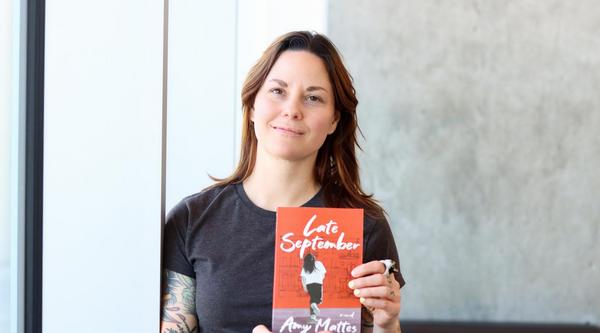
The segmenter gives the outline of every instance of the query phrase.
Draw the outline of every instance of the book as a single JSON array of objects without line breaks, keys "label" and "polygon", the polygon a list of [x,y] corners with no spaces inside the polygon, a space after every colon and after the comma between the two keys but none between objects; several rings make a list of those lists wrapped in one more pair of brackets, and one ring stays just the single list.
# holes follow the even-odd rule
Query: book
[{"label": "book", "polygon": [[300,332],[304,333],[328,330],[341,333],[356,333],[361,331],[361,304],[348,286],[353,268],[362,263],[363,243],[363,221],[364,213],[362,209],[342,208],[289,207],[277,208],[273,296],[272,332]]}]

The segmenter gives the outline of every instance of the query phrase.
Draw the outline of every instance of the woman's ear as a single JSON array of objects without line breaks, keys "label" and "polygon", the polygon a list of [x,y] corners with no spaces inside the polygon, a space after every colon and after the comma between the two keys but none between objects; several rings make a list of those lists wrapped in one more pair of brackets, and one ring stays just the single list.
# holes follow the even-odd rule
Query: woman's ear
[{"label": "woman's ear", "polygon": [[250,114],[250,121],[253,122],[254,122],[254,108],[252,108],[249,110]]},{"label": "woman's ear", "polygon": [[340,112],[336,110],[333,122],[331,124],[330,128],[328,132],[328,136],[329,135],[335,132],[338,123],[340,118]]}]

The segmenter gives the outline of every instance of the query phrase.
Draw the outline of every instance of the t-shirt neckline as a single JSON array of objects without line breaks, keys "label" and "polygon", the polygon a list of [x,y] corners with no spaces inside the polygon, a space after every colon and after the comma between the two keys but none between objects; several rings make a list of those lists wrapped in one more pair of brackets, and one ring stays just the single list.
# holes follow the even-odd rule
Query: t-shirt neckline
[{"label": "t-shirt neckline", "polygon": [[[265,209],[258,206],[251,201],[247,195],[243,187],[242,182],[235,184],[235,188],[238,195],[240,199],[250,210],[259,215],[267,217],[276,218],[276,212]],[[322,190],[322,186],[317,193],[300,207],[320,207],[322,202],[321,198]]]}]

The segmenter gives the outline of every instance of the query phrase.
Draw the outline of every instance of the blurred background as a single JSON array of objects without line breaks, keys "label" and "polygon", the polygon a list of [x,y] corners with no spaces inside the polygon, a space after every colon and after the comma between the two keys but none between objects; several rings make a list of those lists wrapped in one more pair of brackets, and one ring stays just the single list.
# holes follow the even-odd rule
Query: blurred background
[{"label": "blurred background", "polygon": [[[180,200],[212,183],[207,176],[227,177],[237,161],[241,116],[239,92],[248,69],[274,38],[290,30],[312,30],[324,33],[338,46],[353,77],[359,101],[359,123],[364,135],[360,157],[363,186],[380,200],[389,215],[407,284],[404,288],[401,319],[600,324],[600,45],[600,2],[593,0],[459,1],[334,0],[324,1],[210,1],[174,0],[156,2],[107,0],[102,2],[62,1],[46,3],[44,127],[44,330],[48,332],[158,331],[160,237],[164,214]],[[23,66],[26,1],[2,0],[0,8],[0,172],[0,332],[20,333],[18,309],[22,299],[23,186]],[[69,321],[64,322],[64,304],[78,304]],[[125,316],[128,320],[118,328],[113,325]]]}]

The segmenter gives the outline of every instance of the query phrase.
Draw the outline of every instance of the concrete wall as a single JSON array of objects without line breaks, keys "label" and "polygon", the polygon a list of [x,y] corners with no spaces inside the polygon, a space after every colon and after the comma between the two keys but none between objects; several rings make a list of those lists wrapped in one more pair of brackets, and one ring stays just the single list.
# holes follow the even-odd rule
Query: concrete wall
[{"label": "concrete wall", "polygon": [[589,322],[600,326],[600,134],[600,1],[389,1],[331,0],[329,7],[329,34],[343,54],[355,80],[360,102],[359,115],[366,139],[362,161],[364,185],[382,200],[390,215],[399,248],[402,267],[408,283],[404,290],[402,318],[420,319],[493,320],[560,322]]}]

